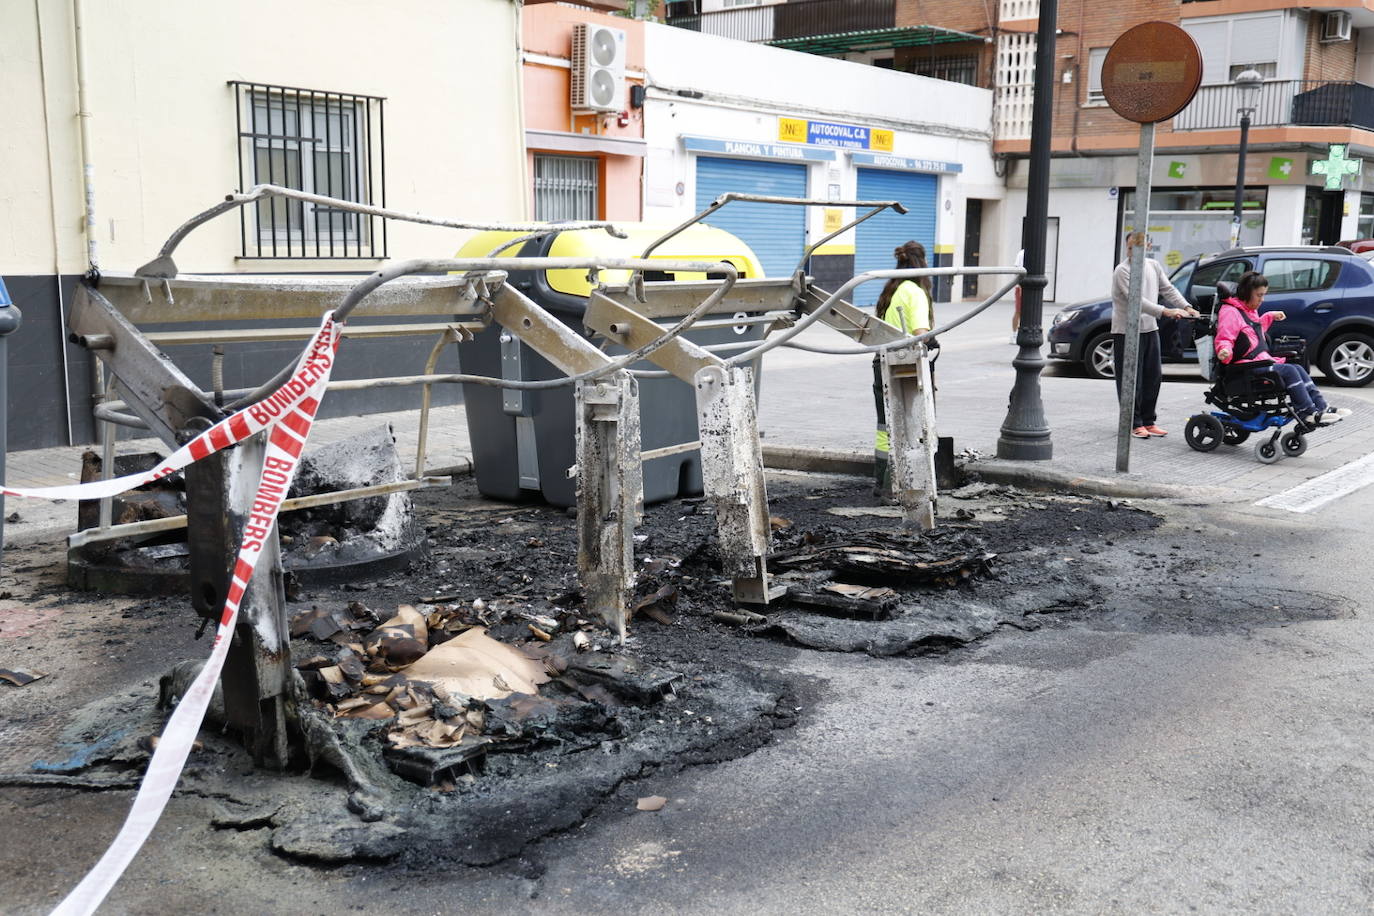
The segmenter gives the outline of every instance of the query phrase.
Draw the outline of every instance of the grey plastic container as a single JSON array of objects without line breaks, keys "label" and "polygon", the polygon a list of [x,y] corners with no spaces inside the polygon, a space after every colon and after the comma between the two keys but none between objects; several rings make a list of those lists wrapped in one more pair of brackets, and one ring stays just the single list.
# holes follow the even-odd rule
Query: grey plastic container
[{"label": "grey plastic container", "polygon": [[[520,391],[473,384],[462,385],[478,491],[488,498],[516,501],[541,497],[550,504],[566,507],[576,504],[576,481],[566,474],[575,461],[575,411],[573,386],[537,391]],[[676,378],[639,380],[642,447],[644,451],[696,440],[698,434],[694,387]],[[525,380],[557,379],[564,376],[551,363],[495,324],[457,347],[462,373]],[[700,495],[703,487],[699,451],[689,451],[649,460],[642,465],[645,503]],[[570,327],[591,338],[583,323],[587,300],[551,289],[543,271],[511,272],[508,282]],[[762,340],[763,324],[749,324],[689,331],[683,336],[701,346]],[[524,257],[545,257],[556,235],[526,243],[519,252]],[[607,346],[604,351],[612,357],[627,352],[623,347]],[[650,362],[640,361],[634,369],[658,369]],[[756,365],[755,392],[761,383]]]}]

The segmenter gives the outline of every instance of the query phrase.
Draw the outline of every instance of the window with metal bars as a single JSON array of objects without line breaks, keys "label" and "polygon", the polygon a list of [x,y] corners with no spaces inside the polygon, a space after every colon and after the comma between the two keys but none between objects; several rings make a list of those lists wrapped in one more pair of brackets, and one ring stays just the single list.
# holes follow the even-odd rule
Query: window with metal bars
[{"label": "window with metal bars", "polygon": [[[231,81],[236,93],[239,177],[241,190],[257,184],[272,184],[367,205],[385,206],[384,99],[380,97]],[[240,209],[242,258],[287,258],[374,259],[387,257],[386,220],[326,205],[284,198],[270,198]]]},{"label": "window with metal bars", "polygon": [[599,162],[597,158],[534,154],[534,217],[538,220],[594,220],[599,218],[598,205],[598,180]]},{"label": "window with metal bars", "polygon": [[947,57],[918,57],[911,61],[911,72],[918,75],[969,85],[977,85],[978,56],[949,56]]}]

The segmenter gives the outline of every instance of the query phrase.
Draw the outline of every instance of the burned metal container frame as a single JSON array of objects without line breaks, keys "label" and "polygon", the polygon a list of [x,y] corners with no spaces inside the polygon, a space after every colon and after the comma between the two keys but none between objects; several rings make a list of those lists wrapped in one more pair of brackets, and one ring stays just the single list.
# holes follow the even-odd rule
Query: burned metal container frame
[{"label": "burned metal container frame", "polygon": [[[136,324],[157,321],[315,319],[332,307],[341,324],[364,300],[370,315],[444,317],[440,322],[344,328],[344,336],[438,334],[423,375],[329,383],[331,388],[407,385],[472,382],[517,389],[575,385],[577,417],[579,568],[588,606],[623,637],[634,585],[633,532],[642,508],[637,390],[630,364],[646,358],[696,389],[700,439],[669,448],[701,450],[706,496],[715,509],[722,558],[737,602],[764,605],[780,593],[768,580],[769,519],[751,376],[743,365],[819,320],[862,345],[856,352],[879,352],[892,431],[895,492],[907,523],[927,529],[934,523],[933,415],[924,341],[849,306],[841,297],[861,282],[893,276],[969,272],[961,268],[869,272],[853,279],[833,295],[813,287],[803,272],[809,248],[791,277],[741,281],[730,263],[649,258],[661,242],[734,199],[835,207],[836,202],[728,195],[651,245],[640,258],[449,259],[396,262],[365,278],[179,277],[171,255],[181,239],[203,222],[266,196],[308,199],[379,216],[453,227],[542,233],[570,227],[492,226],[422,217],[262,185],[199,214],[174,233],[156,259],[132,274],[89,277],[76,296],[69,323],[73,341],[97,353],[123,403],[99,405],[98,420],[150,428],[171,449],[224,416],[269,394],[290,368],[252,391],[202,391],[158,349],[158,343],[307,339],[313,329],[248,328],[214,332],[141,332]],[[279,557],[271,556],[242,604],[241,621],[225,676],[227,715],[242,730],[258,762],[283,766],[288,755],[289,650]],[[239,519],[248,511],[256,446],[246,442],[187,468],[188,517],[199,518],[191,544],[193,602],[201,615],[216,616],[223,597]],[[614,288],[598,283],[586,313],[586,326],[632,351],[614,360],[504,281],[510,269],[571,269],[632,271],[629,283]],[[441,349],[496,322],[568,374],[565,379],[527,382],[433,373]],[[697,321],[742,310],[771,314],[769,329],[790,329],[744,353],[723,357],[690,343],[680,334]],[[72,537],[77,544],[177,524],[175,518],[115,527],[103,511],[100,526]],[[447,480],[422,477],[429,400],[421,411],[421,452],[414,477],[392,488],[442,485]],[[696,273],[721,278],[703,283],[645,282],[647,270]],[[871,209],[840,232],[896,203],[848,202]],[[370,491],[321,494],[320,502],[377,495]],[[1015,278],[973,313],[992,304],[1015,283]],[[973,268],[974,273],[1018,273],[1017,269]],[[653,318],[679,317],[666,332]],[[579,225],[615,231],[608,223]]]}]

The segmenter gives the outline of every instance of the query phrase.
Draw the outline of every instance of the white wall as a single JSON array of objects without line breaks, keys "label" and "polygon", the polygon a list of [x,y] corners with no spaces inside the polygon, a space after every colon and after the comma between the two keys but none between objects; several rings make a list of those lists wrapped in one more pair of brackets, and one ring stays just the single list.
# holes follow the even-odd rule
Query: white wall
[{"label": "white wall", "polygon": [[1059,245],[1055,297],[1056,304],[1065,304],[1110,293],[1111,273],[1114,267],[1114,249],[1116,234],[1116,201],[1105,188],[1051,189],[1049,200],[1049,216],[1059,218]]},{"label": "white wall", "polygon": [[1299,185],[1293,186],[1271,186],[1268,191],[1264,239],[1264,245],[1290,245],[1302,243],[1301,233],[1306,187]]},{"label": "white wall", "polygon": [[[404,0],[381,7],[366,0],[241,0],[235,3],[181,3],[170,0],[129,0],[119,3],[84,1],[98,237],[102,267],[127,271],[149,260],[177,224],[220,200],[239,184],[234,80],[385,97],[386,201],[392,208],[476,219],[509,219],[524,216],[523,133],[519,101],[518,6],[506,0]],[[85,269],[81,159],[77,135],[73,29],[70,0],[0,3],[0,106],[5,122],[0,145],[0,273],[37,273]],[[191,235],[176,256],[185,271],[262,270],[264,263],[239,261],[239,219],[226,216]],[[443,255],[457,247],[456,233],[394,223],[389,232],[392,256]],[[367,269],[376,262],[279,261],[271,269]]]}]

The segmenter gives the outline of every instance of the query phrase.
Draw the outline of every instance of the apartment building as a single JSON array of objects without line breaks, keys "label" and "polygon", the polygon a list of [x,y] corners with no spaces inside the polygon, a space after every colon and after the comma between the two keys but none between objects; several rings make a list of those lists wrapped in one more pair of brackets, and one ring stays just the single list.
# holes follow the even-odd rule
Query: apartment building
[{"label": "apartment building", "polygon": [[[1138,127],[1112,113],[1101,92],[1101,66],[1111,42],[1132,26],[1148,20],[1175,21],[1195,37],[1204,58],[1203,85],[1192,105],[1157,129],[1150,226],[1158,257],[1167,265],[1228,244],[1238,163],[1241,93],[1234,78],[1251,69],[1263,80],[1253,107],[1245,173],[1242,242],[1256,244],[1324,243],[1374,234],[1374,187],[1361,171],[1346,177],[1338,190],[1328,190],[1311,166],[1341,145],[1347,158],[1374,157],[1374,5],[1362,0],[1308,6],[1279,0],[1124,0],[1111,4],[1062,0],[1058,3],[1049,240],[1050,300],[1068,301],[1100,293],[1126,230],[1135,226],[1133,190]],[[993,121],[994,151],[1006,187],[1008,212],[1024,210],[1040,0],[993,0],[980,4],[951,0],[793,0],[777,8],[729,0],[729,11],[708,12],[708,0],[702,0],[695,29],[722,33],[730,19],[769,18],[776,34],[752,39],[778,45],[777,24],[810,22],[812,33],[804,44],[788,34],[791,47],[860,60],[854,49],[863,40],[887,40],[887,49],[865,49],[871,64],[989,88],[995,93]],[[1020,246],[1018,226],[982,220],[981,240],[971,235],[963,249],[997,261]],[[842,16],[853,22],[867,15],[859,34],[844,34]],[[975,202],[964,225],[980,226]]]},{"label": "apartment building", "polygon": [[[89,270],[130,271],[150,260],[180,223],[235,191],[268,182],[390,208],[474,219],[506,220],[528,218],[517,48],[520,7],[505,0],[411,3],[402,16],[361,0],[242,1],[234,4],[188,4],[159,0],[101,3],[84,0],[33,0],[0,5],[0,81],[5,125],[0,183],[0,272],[25,319],[9,346],[9,443],[17,449],[91,440],[91,361],[87,352],[66,342],[65,312],[77,280]],[[388,258],[450,255],[461,240],[452,230],[376,220],[311,204],[263,203],[206,225],[188,238],[175,255],[183,273],[368,273]],[[380,375],[425,362],[412,340],[351,342],[336,377]],[[224,380],[229,387],[260,384],[298,348],[291,342],[228,354]],[[325,411],[395,410],[416,403],[414,391],[380,391],[331,395]],[[169,351],[203,385],[209,384],[209,354],[176,347]]]}]

